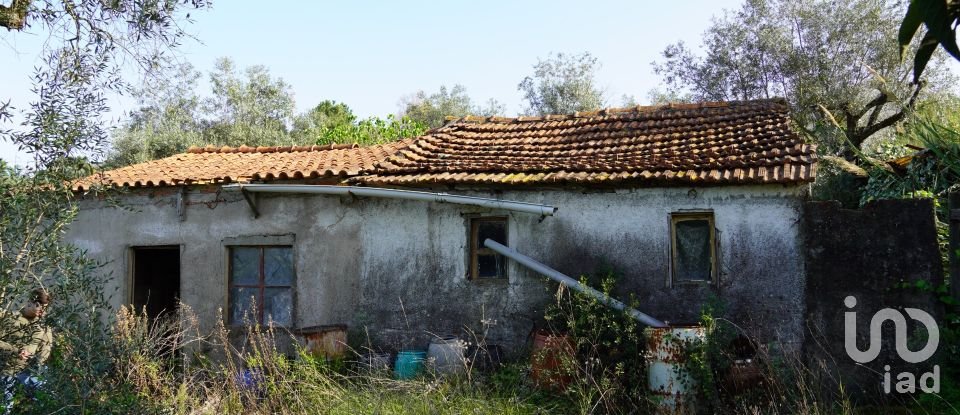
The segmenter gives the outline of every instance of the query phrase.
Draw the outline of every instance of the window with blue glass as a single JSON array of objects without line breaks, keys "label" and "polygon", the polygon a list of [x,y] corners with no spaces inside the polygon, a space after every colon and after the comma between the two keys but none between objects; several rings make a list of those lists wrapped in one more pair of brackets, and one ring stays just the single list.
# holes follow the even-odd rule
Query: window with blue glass
[{"label": "window with blue glass", "polygon": [[295,274],[292,246],[234,246],[229,248],[230,252],[229,267],[229,320],[232,325],[243,325],[249,323],[256,323],[290,328],[293,324],[293,289]]}]

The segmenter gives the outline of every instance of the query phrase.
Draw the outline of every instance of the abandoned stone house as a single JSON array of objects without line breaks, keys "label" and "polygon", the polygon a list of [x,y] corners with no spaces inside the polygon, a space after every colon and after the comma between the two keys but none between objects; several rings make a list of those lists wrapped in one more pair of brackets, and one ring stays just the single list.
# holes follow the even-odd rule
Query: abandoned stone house
[{"label": "abandoned stone house", "polygon": [[[786,104],[777,100],[625,108],[545,117],[465,117],[414,139],[368,147],[347,146],[196,148],[179,155],[105,172],[76,183],[81,209],[66,239],[106,263],[118,293],[113,303],[146,306],[151,315],[175,307],[177,300],[191,307],[207,328],[213,329],[221,308],[227,324],[241,324],[243,314],[289,329],[340,322],[368,334],[374,343],[390,349],[424,346],[431,335],[480,331],[485,320],[488,339],[513,350],[524,343],[552,294],[546,279],[486,248],[482,241],[489,237],[572,277],[608,266],[622,274],[618,296],[636,296],[641,311],[668,322],[694,321],[702,305],[713,295],[724,300],[730,318],[762,339],[795,348],[802,342],[805,295],[799,216],[817,165],[814,149],[790,130]],[[412,189],[435,201],[406,199],[398,196]],[[316,194],[291,185],[308,185],[329,194]],[[444,194],[470,196],[441,203]],[[373,195],[348,189],[385,189]]]}]

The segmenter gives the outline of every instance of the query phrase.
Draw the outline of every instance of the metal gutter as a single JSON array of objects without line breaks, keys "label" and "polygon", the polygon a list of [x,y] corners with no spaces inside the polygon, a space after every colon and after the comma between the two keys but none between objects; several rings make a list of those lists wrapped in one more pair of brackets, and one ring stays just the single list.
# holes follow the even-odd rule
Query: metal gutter
[{"label": "metal gutter", "polygon": [[282,193],[305,194],[346,195],[389,198],[441,203],[450,203],[477,206],[495,209],[499,209],[539,215],[543,217],[553,215],[558,209],[552,206],[532,203],[441,193],[369,187],[318,185],[253,184],[234,184],[222,186],[226,189],[236,189],[242,191],[256,214],[257,210],[251,199],[247,197],[248,193]]},{"label": "metal gutter", "polygon": [[634,309],[619,301],[583,284],[576,280],[526,256],[513,249],[487,238],[483,243],[485,247],[489,248],[500,254],[512,259],[527,268],[558,282],[563,285],[592,297],[612,308],[624,311],[635,319],[649,326],[663,328],[668,327],[666,323]]}]

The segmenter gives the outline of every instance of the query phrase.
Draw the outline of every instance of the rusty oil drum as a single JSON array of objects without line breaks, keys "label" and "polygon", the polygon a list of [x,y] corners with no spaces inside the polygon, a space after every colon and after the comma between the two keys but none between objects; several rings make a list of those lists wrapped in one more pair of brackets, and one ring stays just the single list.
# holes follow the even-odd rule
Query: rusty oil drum
[{"label": "rusty oil drum", "polygon": [[346,352],[347,338],[347,326],[344,324],[331,324],[308,327],[297,330],[296,333],[305,338],[305,350],[314,356],[327,359],[335,359],[342,358]]},{"label": "rusty oil drum", "polygon": [[649,355],[647,379],[649,388],[653,394],[658,396],[659,413],[694,413],[693,399],[689,397],[695,386],[694,380],[684,368],[684,351],[687,346],[695,343],[704,341],[705,331],[703,327],[697,326],[672,326],[663,328],[647,328],[644,333],[647,341],[647,351]]}]

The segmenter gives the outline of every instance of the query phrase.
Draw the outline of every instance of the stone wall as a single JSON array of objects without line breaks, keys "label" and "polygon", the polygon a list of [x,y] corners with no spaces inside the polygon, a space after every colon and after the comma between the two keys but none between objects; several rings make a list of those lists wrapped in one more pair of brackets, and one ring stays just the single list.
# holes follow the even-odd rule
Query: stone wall
[{"label": "stone wall", "polygon": [[[933,294],[929,291],[901,288],[903,282],[914,286],[920,280],[936,286],[942,283],[943,271],[937,241],[932,200],[891,200],[874,202],[858,210],[841,209],[839,202],[808,202],[804,208],[804,244],[806,248],[807,276],[806,293],[809,336],[804,350],[809,362],[816,367],[822,363],[828,370],[831,380],[823,385],[827,392],[837,393],[840,381],[852,397],[859,400],[880,400],[893,397],[883,393],[884,366],[888,364],[895,384],[897,374],[907,371],[917,374],[928,369],[926,364],[907,364],[897,355],[893,323],[883,324],[881,354],[873,361],[863,365],[857,364],[845,351],[845,312],[856,312],[856,342],[859,350],[868,350],[871,319],[877,311],[889,307],[902,312],[907,307],[921,309],[938,318],[941,311]],[[917,331],[917,322],[907,316],[912,350],[917,350],[924,345],[924,330]],[[855,298],[855,307],[849,307],[845,302],[850,297]]]}]

